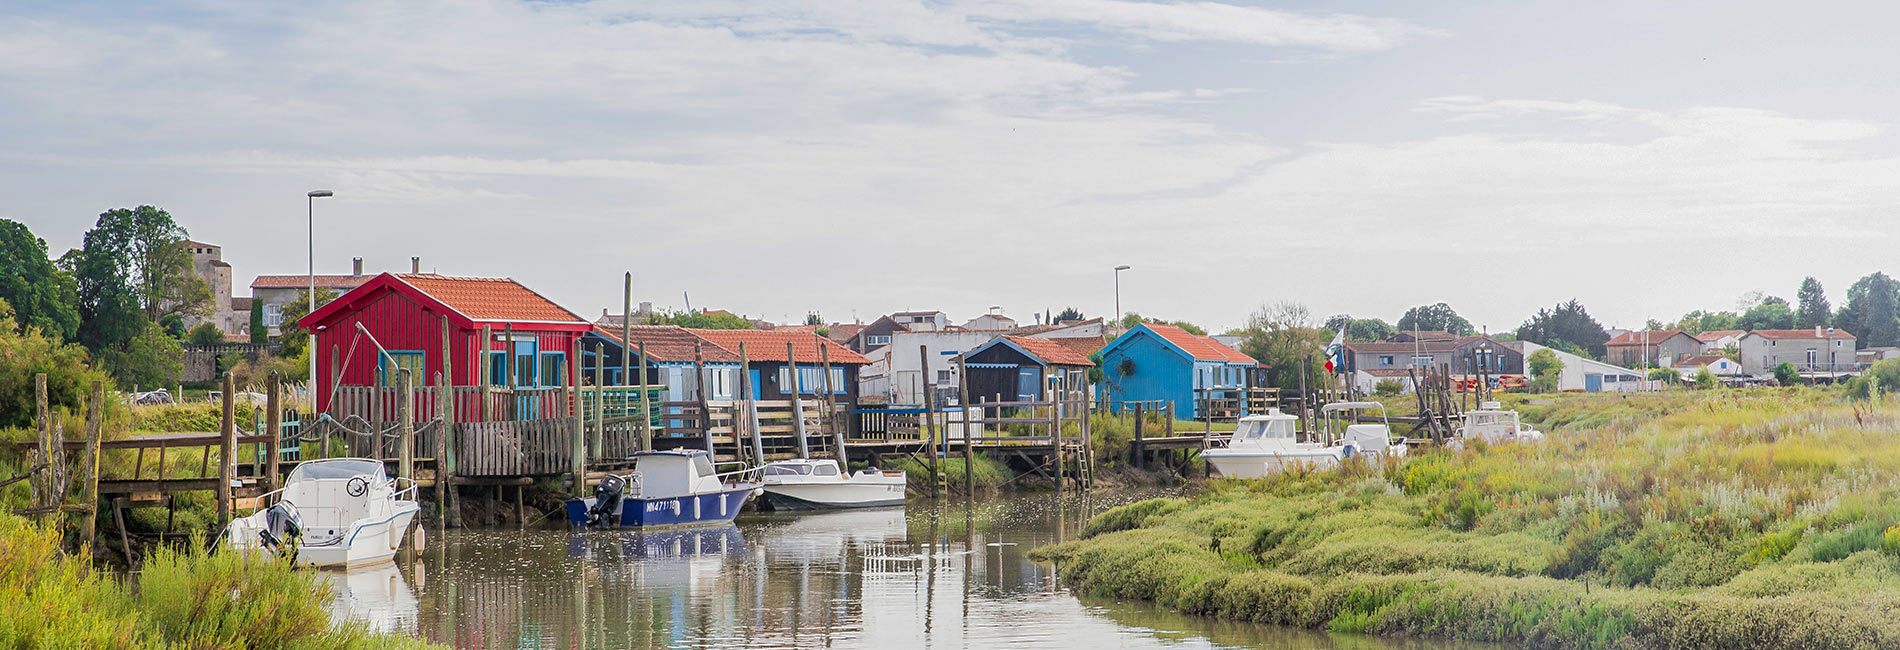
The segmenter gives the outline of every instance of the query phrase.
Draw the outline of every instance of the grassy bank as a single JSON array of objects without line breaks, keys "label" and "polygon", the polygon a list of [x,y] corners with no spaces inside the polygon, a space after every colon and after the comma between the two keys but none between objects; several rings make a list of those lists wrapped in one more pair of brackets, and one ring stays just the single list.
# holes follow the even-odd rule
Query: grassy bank
[{"label": "grassy bank", "polygon": [[[992,457],[987,453],[977,452],[967,468],[960,452],[939,460],[939,468],[945,479],[945,485],[953,493],[961,493],[965,484],[966,476],[974,467],[974,484],[979,489],[996,489],[1008,483],[1014,476],[1012,470],[1003,462]],[[906,472],[907,482],[912,493],[929,493],[929,469],[926,463],[909,455],[886,458],[881,469]]]},{"label": "grassy bank", "polygon": [[1522,408],[1524,415],[1552,433],[1545,445],[1429,452],[1399,464],[1253,481],[1218,481],[1197,498],[1148,501],[1112,510],[1090,522],[1084,539],[1039,550],[1078,589],[1100,595],[1153,601],[1192,613],[1345,632],[1428,635],[1513,642],[1545,648],[1900,648],[1900,473],[1900,406],[1842,402],[1838,393],[1803,388],[1632,396],[1574,395]]},{"label": "grassy bank", "polygon": [[417,640],[367,633],[359,626],[334,626],[325,607],[332,597],[329,584],[310,571],[297,571],[259,556],[161,550],[151,556],[138,576],[122,581],[94,569],[85,559],[60,553],[58,536],[14,516],[0,514],[0,648],[421,648],[436,647]]}]

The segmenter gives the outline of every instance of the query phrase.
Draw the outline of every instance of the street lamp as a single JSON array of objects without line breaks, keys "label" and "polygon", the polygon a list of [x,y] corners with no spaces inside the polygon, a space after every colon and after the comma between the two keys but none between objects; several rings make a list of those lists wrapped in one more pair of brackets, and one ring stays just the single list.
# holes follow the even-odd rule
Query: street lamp
[{"label": "street lamp", "polygon": [[1123,313],[1121,309],[1119,297],[1119,272],[1128,270],[1132,267],[1124,264],[1113,267],[1115,280],[1115,314],[1114,323],[1119,323],[1123,317]]},{"label": "street lamp", "polygon": [[[307,191],[308,259],[308,288],[306,317],[315,312],[314,253],[314,198],[333,197],[333,191],[324,189]],[[313,400],[312,407],[316,406],[314,402],[316,397],[313,389],[317,382],[317,361],[316,338],[313,330],[307,333],[306,353],[309,359],[308,368],[309,372],[306,390],[311,390],[309,397]]]}]

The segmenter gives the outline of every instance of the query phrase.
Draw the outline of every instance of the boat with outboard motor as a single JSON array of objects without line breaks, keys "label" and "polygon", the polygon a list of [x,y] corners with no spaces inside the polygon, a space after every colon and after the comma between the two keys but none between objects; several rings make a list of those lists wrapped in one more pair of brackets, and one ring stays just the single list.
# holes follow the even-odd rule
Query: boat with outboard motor
[{"label": "boat with outboard motor", "polygon": [[[294,553],[297,565],[352,568],[390,561],[407,539],[410,526],[421,508],[415,499],[416,485],[409,477],[387,477],[383,461],[364,458],[339,458],[302,462],[289,474],[284,487],[259,497],[260,509],[252,515],[232,521],[224,532],[225,542],[236,549],[266,549],[281,553]],[[418,542],[422,534],[419,528],[414,534]]]},{"label": "boat with outboard motor", "polygon": [[[1389,426],[1385,424],[1348,424],[1342,437],[1335,445],[1324,442],[1300,442],[1297,438],[1297,417],[1272,408],[1266,414],[1241,417],[1234,433],[1225,446],[1203,450],[1200,455],[1213,473],[1230,478],[1260,478],[1294,470],[1333,470],[1345,459],[1361,455],[1376,462],[1379,458],[1404,455],[1404,444],[1392,445],[1389,439]],[[1340,402],[1321,408],[1329,423],[1335,414],[1380,406],[1372,402]]]},{"label": "boat with outboard motor", "polygon": [[1479,408],[1465,413],[1463,423],[1458,429],[1454,438],[1448,445],[1454,448],[1461,448],[1466,440],[1482,440],[1488,444],[1533,443],[1544,441],[1544,434],[1527,424],[1521,422],[1517,411],[1503,409],[1501,403],[1496,401],[1480,402]]},{"label": "boat with outboard motor", "polygon": [[[653,528],[727,523],[735,518],[748,500],[759,493],[758,467],[747,468],[742,462],[714,463],[711,454],[703,450],[678,449],[674,450],[638,452],[627,457],[636,464],[629,475],[606,475],[596,486],[593,497],[566,500],[565,509],[570,523],[575,526]],[[741,469],[718,472],[717,465],[739,465]]]},{"label": "boat with outboard motor", "polygon": [[[1339,440],[1343,452],[1341,458],[1363,455],[1371,462],[1377,462],[1382,459],[1404,457],[1408,449],[1403,439],[1394,442],[1383,404],[1370,401],[1329,402],[1320,408],[1326,423],[1324,430],[1330,431],[1335,427],[1331,424],[1335,418],[1347,423]],[[1356,412],[1377,409],[1379,421],[1375,423],[1360,423]]]},{"label": "boat with outboard motor", "polygon": [[891,506],[904,505],[907,482],[905,471],[886,471],[870,468],[851,474],[842,473],[836,460],[828,459],[801,459],[771,462],[764,467],[762,505],[774,510],[801,510]]}]

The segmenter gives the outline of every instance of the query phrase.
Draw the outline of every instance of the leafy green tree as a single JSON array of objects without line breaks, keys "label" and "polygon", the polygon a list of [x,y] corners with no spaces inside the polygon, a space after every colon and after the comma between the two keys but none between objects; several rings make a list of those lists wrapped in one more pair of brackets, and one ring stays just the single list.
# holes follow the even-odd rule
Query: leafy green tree
[{"label": "leafy green tree", "polygon": [[1785,386],[1797,385],[1800,381],[1799,371],[1790,362],[1782,362],[1773,368],[1773,374],[1779,384]]},{"label": "leafy green tree", "polygon": [[262,306],[256,306],[250,312],[250,320],[248,330],[250,342],[254,344],[264,344],[268,342],[268,327],[264,325]]},{"label": "leafy green tree", "polygon": [[811,312],[806,315],[804,325],[810,325],[821,326],[825,324],[823,317],[817,312]]},{"label": "leafy green tree", "polygon": [[11,304],[19,325],[34,328],[57,340],[70,340],[77,335],[79,324],[77,289],[70,275],[59,268],[49,256],[44,240],[37,237],[22,223],[0,218],[0,298]]},{"label": "leafy green tree", "polygon": [[1354,342],[1374,342],[1388,340],[1398,331],[1381,319],[1357,319],[1345,314],[1339,314],[1328,318],[1322,326],[1326,331],[1337,332],[1343,327],[1346,331],[1347,340]]},{"label": "leafy green tree", "polygon": [[48,404],[55,409],[74,409],[80,406],[83,397],[89,394],[91,383],[96,380],[106,381],[108,391],[115,391],[111,378],[92,365],[85,348],[54,338],[36,327],[19,329],[12,320],[14,311],[0,298],[0,428],[31,426],[35,410],[35,374],[45,373],[48,377]]},{"label": "leafy green tree", "polygon": [[[283,345],[280,354],[286,356],[297,356],[302,355],[307,344],[308,334],[297,322],[308,313],[310,292],[306,289],[298,291],[298,297],[293,301],[283,306],[280,313],[282,319],[279,326],[279,342]],[[318,288],[315,295],[317,307],[320,308],[338,297],[337,291],[325,288]]]},{"label": "leafy green tree", "polygon": [[131,209],[119,208],[101,214],[93,229],[85,233],[82,255],[106,260],[106,264],[86,269],[88,273],[110,273],[111,277],[94,280],[122,283],[149,322],[157,322],[167,315],[206,315],[212,306],[212,297],[208,285],[193,272],[191,252],[182,245],[189,235],[167,211],[148,205]]},{"label": "leafy green tree", "polygon": [[189,330],[186,340],[194,345],[206,347],[221,345],[224,341],[224,335],[213,323],[201,323]]},{"label": "leafy green tree", "polygon": [[1544,393],[1555,392],[1560,384],[1561,371],[1564,367],[1563,363],[1551,349],[1540,349],[1533,352],[1525,361],[1532,376],[1531,389],[1535,392]]},{"label": "leafy green tree", "polygon": [[162,317],[158,322],[160,329],[168,336],[172,338],[181,340],[185,338],[188,331],[184,324],[184,318],[176,314],[169,314]]},{"label": "leafy green tree", "polygon": [[1251,315],[1242,331],[1243,339],[1240,345],[1240,351],[1267,366],[1268,382],[1280,388],[1300,388],[1302,361],[1306,370],[1305,386],[1316,389],[1330,387],[1332,383],[1325,371],[1324,349],[1334,334],[1314,326],[1307,308],[1297,303],[1281,302],[1261,308]]},{"label": "leafy green tree", "polygon": [[168,386],[176,383],[182,371],[183,350],[177,340],[165,334],[157,324],[148,323],[139,334],[122,346],[114,346],[98,352],[101,364],[122,385],[142,387]]},{"label": "leafy green tree", "polygon": [[[1602,358],[1605,352],[1605,344],[1609,338],[1608,334],[1579,301],[1573,299],[1549,309],[1542,309],[1519,327],[1516,333],[1518,339],[1568,351],[1587,357]],[[1575,346],[1580,350],[1570,350],[1563,347],[1565,343]]]},{"label": "leafy green tree", "polygon": [[654,315],[655,323],[698,329],[757,329],[750,320],[724,311],[716,311],[712,312],[701,311],[697,312],[671,312]]},{"label": "leafy green tree", "polygon": [[1900,284],[1883,273],[1875,272],[1856,281],[1848,290],[1846,304],[1835,314],[1834,325],[1856,335],[1858,345],[1862,347],[1893,346],[1900,343]]},{"label": "leafy green tree", "polygon": [[1375,383],[1374,388],[1374,393],[1376,396],[1387,397],[1399,395],[1404,391],[1404,383],[1394,379],[1382,379]]},{"label": "leafy green tree", "polygon": [[1716,312],[1697,310],[1686,314],[1676,323],[1674,327],[1692,335],[1700,334],[1709,331],[1742,329],[1739,324],[1740,316],[1733,312]]},{"label": "leafy green tree", "polygon": [[1057,314],[1055,318],[1055,322],[1074,321],[1078,321],[1085,320],[1085,316],[1080,310],[1073,307],[1068,307]]},{"label": "leafy green tree", "polygon": [[1794,328],[1803,328],[1824,327],[1828,325],[1831,308],[1821,284],[1816,278],[1810,276],[1803,279],[1797,294],[1797,305],[1794,318]]},{"label": "leafy green tree", "polygon": [[1672,386],[1681,383],[1681,372],[1671,367],[1657,367],[1650,370],[1646,376],[1648,380],[1665,382],[1665,387]]},{"label": "leafy green tree", "polygon": [[1444,331],[1461,336],[1472,334],[1475,330],[1469,321],[1460,316],[1446,303],[1441,302],[1437,304],[1414,307],[1408,310],[1397,322],[1396,328],[1401,331]]},{"label": "leafy green tree", "polygon": [[1740,329],[1754,330],[1761,329],[1792,329],[1795,323],[1795,314],[1785,299],[1768,295],[1760,302],[1746,311],[1740,318]]},{"label": "leafy green tree", "polygon": [[1719,385],[1719,381],[1715,374],[1707,367],[1704,366],[1699,369],[1694,378],[1695,388],[1707,390],[1715,388]]},{"label": "leafy green tree", "polygon": [[1134,312],[1130,312],[1123,317],[1119,325],[1125,329],[1130,329],[1143,323],[1154,323],[1175,326],[1195,335],[1206,335],[1206,330],[1190,322],[1184,321],[1170,321],[1146,318]]}]

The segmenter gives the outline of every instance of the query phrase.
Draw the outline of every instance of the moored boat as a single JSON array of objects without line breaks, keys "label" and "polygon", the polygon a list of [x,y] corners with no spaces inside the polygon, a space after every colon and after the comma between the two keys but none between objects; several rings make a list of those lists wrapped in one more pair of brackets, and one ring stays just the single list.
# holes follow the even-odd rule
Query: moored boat
[{"label": "moored boat", "polygon": [[1200,454],[1213,473],[1227,478],[1259,478],[1297,469],[1319,470],[1336,467],[1340,458],[1340,450],[1315,443],[1304,443],[1297,440],[1296,426],[1298,418],[1274,408],[1266,414],[1241,417],[1237,424],[1235,432],[1224,447],[1205,449]]},{"label": "moored boat", "polygon": [[[304,462],[290,473],[283,488],[259,497],[260,508],[254,515],[234,520],[225,531],[226,543],[237,549],[267,549],[282,553],[295,553],[295,563],[303,565],[350,568],[392,561],[398,549],[407,541],[409,528],[420,508],[415,499],[416,487],[412,479],[387,477],[382,461],[363,458],[341,458]],[[408,481],[408,487],[401,487],[399,481]]]},{"label": "moored boat", "polygon": [[628,457],[635,462],[634,471],[627,475],[608,475],[597,485],[593,497],[566,500],[565,507],[569,522],[576,526],[650,528],[718,524],[731,522],[750,498],[759,492],[758,467],[719,472],[708,451],[676,450],[639,452]]},{"label": "moored boat", "polygon": [[873,468],[861,470],[855,474],[845,474],[834,459],[793,459],[773,462],[765,466],[763,478],[763,504],[773,510],[802,510],[890,506],[903,505],[906,495],[906,475],[903,471],[889,472]]},{"label": "moored boat", "polygon": [[1545,437],[1543,433],[1520,421],[1518,412],[1504,409],[1499,401],[1481,402],[1478,409],[1467,411],[1451,445],[1460,448],[1465,440],[1482,440],[1489,444],[1503,444],[1541,442]]}]

